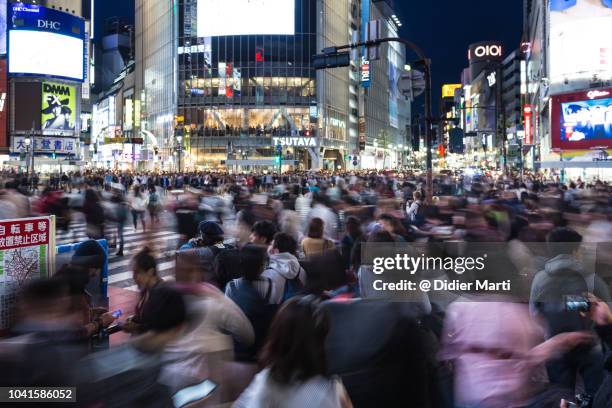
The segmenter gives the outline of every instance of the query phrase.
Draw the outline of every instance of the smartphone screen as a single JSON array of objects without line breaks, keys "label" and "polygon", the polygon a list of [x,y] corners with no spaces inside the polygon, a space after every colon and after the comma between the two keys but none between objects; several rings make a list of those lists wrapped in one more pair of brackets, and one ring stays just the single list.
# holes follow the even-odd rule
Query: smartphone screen
[{"label": "smartphone screen", "polygon": [[217,385],[212,381],[207,379],[202,382],[201,383],[184,388],[175,393],[173,397],[173,401],[175,408],[180,408],[190,403],[201,400],[207,397],[216,389]]},{"label": "smartphone screen", "polygon": [[115,318],[119,318],[122,314],[122,310],[120,309],[119,309],[115,311],[110,314]]}]

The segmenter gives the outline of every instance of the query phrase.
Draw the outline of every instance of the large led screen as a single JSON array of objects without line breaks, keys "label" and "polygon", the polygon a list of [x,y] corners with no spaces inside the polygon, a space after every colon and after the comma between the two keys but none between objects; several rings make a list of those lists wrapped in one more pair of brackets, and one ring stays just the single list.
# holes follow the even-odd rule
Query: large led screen
[{"label": "large led screen", "polygon": [[293,35],[295,31],[295,0],[197,0],[197,33],[198,37],[241,35]]},{"label": "large led screen", "polygon": [[612,98],[605,99],[589,100],[561,103],[561,141],[576,142],[584,140],[612,139]]},{"label": "large led screen", "polygon": [[555,95],[551,98],[551,136],[552,147],[565,150],[580,150],[598,148],[612,148],[612,88],[602,88],[565,94]]},{"label": "large led screen", "polygon": [[6,44],[7,22],[7,0],[0,0],[0,55],[6,55]]},{"label": "large led screen", "polygon": [[84,47],[82,39],[59,34],[41,31],[12,30],[9,37],[9,73],[53,76],[70,79],[83,80]]},{"label": "large led screen", "polygon": [[580,80],[589,81],[595,76],[602,80],[612,79],[612,3],[608,0],[582,0],[578,1],[550,0],[550,39],[548,48],[549,58],[551,92],[554,93],[558,90],[572,89],[565,86],[567,80],[571,87],[572,81]]}]

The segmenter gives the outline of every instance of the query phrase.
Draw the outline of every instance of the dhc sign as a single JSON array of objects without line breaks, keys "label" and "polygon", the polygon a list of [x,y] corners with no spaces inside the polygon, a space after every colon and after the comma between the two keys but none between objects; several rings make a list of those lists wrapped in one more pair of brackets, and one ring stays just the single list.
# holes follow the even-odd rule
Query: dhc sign
[{"label": "dhc sign", "polygon": [[42,20],[41,21],[39,18],[37,27],[49,30],[60,30],[61,26],[61,23],[56,21]]},{"label": "dhc sign", "polygon": [[294,147],[317,147],[317,139],[313,137],[281,137],[279,138],[273,138],[273,146]]}]

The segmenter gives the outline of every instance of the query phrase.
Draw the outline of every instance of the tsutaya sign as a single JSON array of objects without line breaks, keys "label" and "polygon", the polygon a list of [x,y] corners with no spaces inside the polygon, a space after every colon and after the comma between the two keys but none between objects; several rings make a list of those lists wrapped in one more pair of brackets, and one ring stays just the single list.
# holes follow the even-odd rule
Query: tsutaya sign
[{"label": "tsutaya sign", "polygon": [[278,146],[279,145],[285,147],[317,147],[317,139],[313,137],[274,137],[273,140],[273,146]]}]

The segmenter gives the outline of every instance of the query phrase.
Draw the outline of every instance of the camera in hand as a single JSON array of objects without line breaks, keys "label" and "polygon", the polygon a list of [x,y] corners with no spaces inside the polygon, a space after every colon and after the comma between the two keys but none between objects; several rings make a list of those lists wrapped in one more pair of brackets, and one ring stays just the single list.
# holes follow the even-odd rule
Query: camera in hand
[{"label": "camera in hand", "polygon": [[586,297],[577,295],[563,295],[563,303],[564,301],[566,311],[571,312],[588,312],[591,306],[590,302]]},{"label": "camera in hand", "polygon": [[568,402],[568,407],[571,408],[591,408],[592,406],[592,398],[590,395],[586,394],[580,394],[575,397],[576,402]]}]

